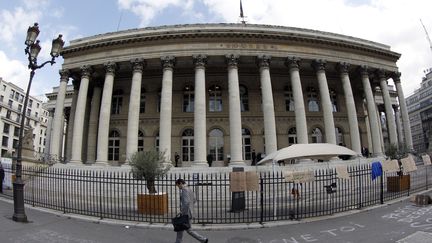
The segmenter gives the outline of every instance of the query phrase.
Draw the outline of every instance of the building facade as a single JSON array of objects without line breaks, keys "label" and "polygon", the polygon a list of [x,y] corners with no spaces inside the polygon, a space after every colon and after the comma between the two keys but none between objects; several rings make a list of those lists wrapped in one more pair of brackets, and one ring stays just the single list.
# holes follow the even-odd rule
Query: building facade
[{"label": "building facade", "polygon": [[[1,148],[1,156],[14,156],[18,146],[20,125],[22,111],[24,104],[25,94],[24,90],[17,86],[0,78],[0,124]],[[32,131],[33,143],[33,151],[35,151],[35,158],[38,158],[39,154],[45,153],[46,141],[46,132],[48,121],[48,112],[43,107],[43,102],[39,99],[35,97],[29,96],[26,114],[25,128],[24,133],[28,131]]]},{"label": "building facade", "polygon": [[412,95],[407,98],[407,103],[411,127],[412,133],[413,148],[419,153],[423,153],[428,151],[432,153],[432,84],[432,68],[426,71],[421,83],[421,87],[415,91]]},{"label": "building facade", "polygon": [[[250,163],[252,152],[268,154],[294,143],[311,143],[324,142],[344,145],[360,153],[363,145],[375,155],[383,155],[383,142],[378,107],[375,101],[376,87],[381,90],[390,143],[398,144],[399,138],[387,80],[393,79],[401,109],[403,132],[411,138],[407,111],[396,61],[401,55],[390,50],[389,46],[343,35],[304,29],[275,26],[240,24],[195,24],[144,28],[97,35],[72,41],[62,52],[64,63],[60,75],[60,82],[52,126],[53,137],[62,136],[62,131],[66,132],[65,150],[59,141],[50,141],[50,154],[63,154],[70,164],[123,164],[134,151],[156,148],[164,152],[169,161],[176,153],[180,154],[183,166],[207,166],[207,155],[212,155],[215,165],[245,165]],[[66,129],[62,129],[66,88],[70,78],[74,87],[70,114],[66,120]]]}]

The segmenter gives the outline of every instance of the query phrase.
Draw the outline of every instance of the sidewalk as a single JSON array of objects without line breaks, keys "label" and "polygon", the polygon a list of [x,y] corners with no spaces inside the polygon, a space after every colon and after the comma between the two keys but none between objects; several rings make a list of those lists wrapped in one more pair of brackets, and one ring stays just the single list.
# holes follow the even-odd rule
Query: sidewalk
[{"label": "sidewalk", "polygon": [[[247,225],[237,225],[238,230],[226,229],[216,225],[203,231],[198,226],[194,227],[202,234],[209,238],[211,243],[265,243],[340,242],[408,242],[412,243],[423,242],[432,242],[432,225],[432,205],[421,207],[414,206],[407,200],[359,211],[354,211],[349,214],[298,221],[286,221],[265,224],[263,228],[247,229]],[[30,223],[17,223],[11,220],[13,212],[13,203],[9,200],[0,198],[0,243],[45,243],[49,242],[86,243],[123,243],[163,243],[174,242],[175,234],[170,225],[162,225],[140,224],[117,221],[100,220],[86,217],[76,218],[60,214],[55,214],[50,211],[43,211],[39,208],[26,207],[26,214]],[[184,243],[195,243],[190,236],[185,234]],[[263,227],[257,223],[256,227]]]}]

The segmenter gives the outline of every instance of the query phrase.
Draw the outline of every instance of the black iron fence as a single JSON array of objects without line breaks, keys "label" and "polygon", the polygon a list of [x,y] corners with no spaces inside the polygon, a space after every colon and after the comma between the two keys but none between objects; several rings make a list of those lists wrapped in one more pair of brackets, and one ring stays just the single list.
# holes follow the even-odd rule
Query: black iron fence
[{"label": "black iron fence", "polygon": [[[428,174],[431,169],[426,166],[418,166],[418,170],[404,177],[406,182],[399,181],[395,185],[395,179],[403,178],[394,174],[385,174],[372,181],[370,165],[360,165],[347,168],[351,179],[339,179],[334,169],[315,170],[315,181],[302,183],[287,182],[281,172],[259,172],[259,191],[246,191],[240,195],[230,192],[230,179],[228,173],[214,173],[170,174],[156,181],[156,185],[158,198],[142,203],[147,193],[145,181],[134,179],[130,172],[114,171],[88,170],[46,167],[23,167],[23,177],[25,181],[25,202],[33,206],[48,208],[66,213],[86,215],[101,218],[158,223],[167,223],[178,213],[179,203],[179,193],[174,183],[177,178],[184,178],[196,194],[197,202],[195,208],[194,223],[203,224],[223,224],[263,222],[314,217],[333,214],[383,203],[393,199],[408,196],[412,193],[428,189],[432,179]],[[3,196],[12,198],[12,190],[6,190]],[[12,169],[5,166],[6,173],[11,173]],[[143,205],[150,202],[150,206]],[[297,189],[298,195],[294,194]]]}]

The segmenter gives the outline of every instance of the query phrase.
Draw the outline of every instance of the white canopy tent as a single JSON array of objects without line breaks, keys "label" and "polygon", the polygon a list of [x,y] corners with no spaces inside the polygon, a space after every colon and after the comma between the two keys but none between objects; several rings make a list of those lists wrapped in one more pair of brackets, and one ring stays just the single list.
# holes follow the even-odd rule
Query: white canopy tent
[{"label": "white canopy tent", "polygon": [[295,144],[288,147],[283,148],[268,155],[258,162],[257,165],[262,164],[269,162],[275,162],[280,160],[291,159],[317,159],[328,160],[331,158],[341,155],[358,156],[358,154],[354,151],[345,147],[327,143],[314,143],[312,144]]}]

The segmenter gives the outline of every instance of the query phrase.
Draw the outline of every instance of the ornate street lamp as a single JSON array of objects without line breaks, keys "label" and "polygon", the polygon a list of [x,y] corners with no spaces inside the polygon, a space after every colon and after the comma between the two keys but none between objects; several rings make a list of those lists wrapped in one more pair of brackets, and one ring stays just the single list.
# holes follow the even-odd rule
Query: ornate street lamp
[{"label": "ornate street lamp", "polygon": [[38,23],[35,23],[34,26],[28,28],[25,44],[26,45],[25,52],[28,58],[28,67],[31,71],[27,90],[24,102],[24,107],[22,110],[21,121],[19,133],[19,137],[16,162],[16,169],[15,173],[16,177],[13,183],[13,188],[14,210],[13,220],[19,222],[27,222],[27,217],[25,213],[24,202],[24,182],[22,179],[22,153],[23,135],[28,99],[32,81],[36,70],[41,68],[49,63],[53,66],[55,58],[59,56],[64,44],[62,39],[62,35],[52,41],[52,48],[50,54],[52,59],[43,63],[40,65],[37,64],[37,57],[41,49],[39,44],[39,40],[36,39],[40,31],[39,30]]}]

